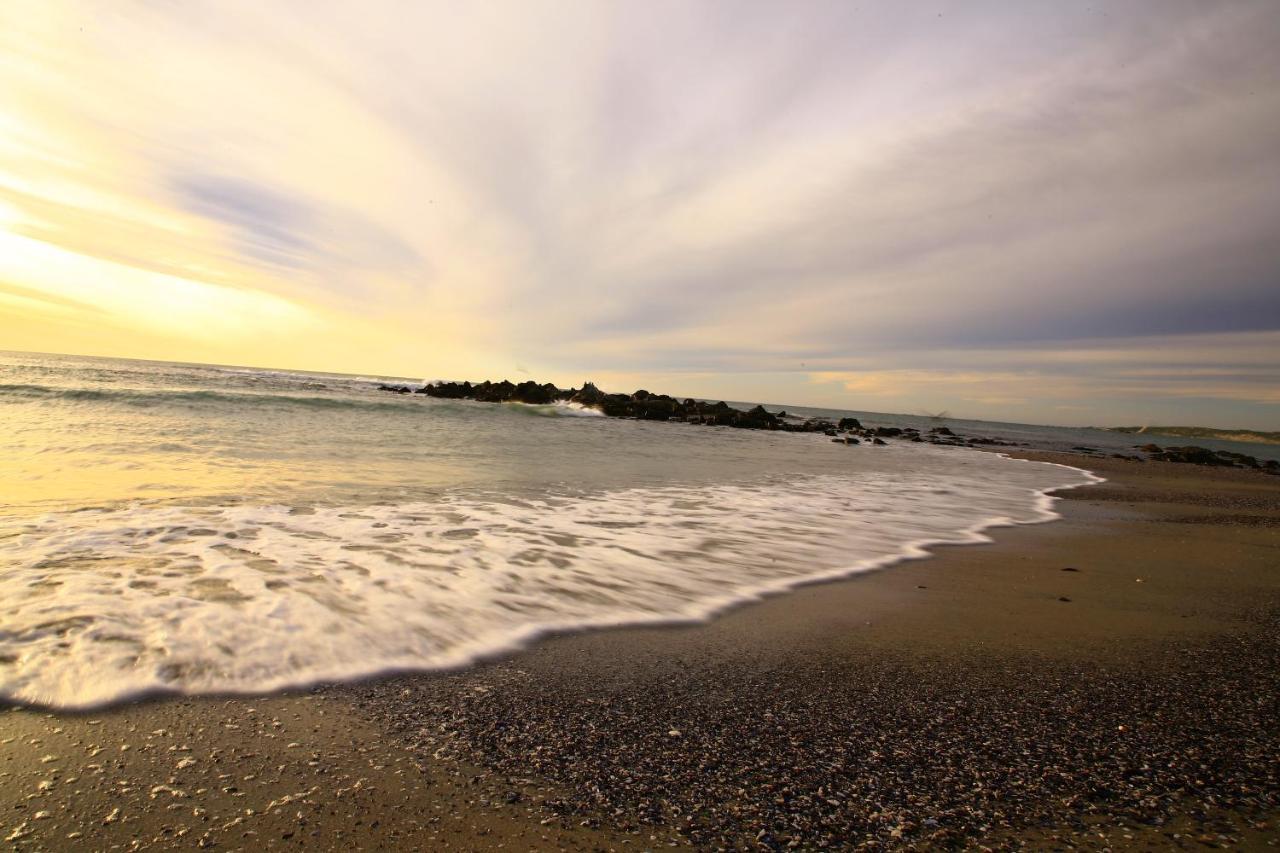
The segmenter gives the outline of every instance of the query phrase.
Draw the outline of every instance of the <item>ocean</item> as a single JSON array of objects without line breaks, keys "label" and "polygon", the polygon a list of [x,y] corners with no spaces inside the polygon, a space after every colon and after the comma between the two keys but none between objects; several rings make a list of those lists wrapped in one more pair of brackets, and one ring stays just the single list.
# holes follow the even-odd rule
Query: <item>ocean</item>
[{"label": "ocean", "polygon": [[[990,452],[894,442],[885,447],[835,445],[825,436],[613,419],[567,405],[490,404],[381,393],[376,386],[399,378],[12,353],[0,357],[0,700],[48,707],[87,708],[149,694],[254,693],[395,671],[449,669],[518,648],[549,632],[618,625],[703,620],[732,605],[818,580],[837,578],[926,555],[930,544],[982,542],[989,527],[1054,519],[1049,490],[1097,481],[1082,469],[1008,459]],[[1130,447],[1135,438],[1098,431],[947,421],[960,432],[1059,446]],[[912,418],[855,412],[866,423],[910,425]]]}]

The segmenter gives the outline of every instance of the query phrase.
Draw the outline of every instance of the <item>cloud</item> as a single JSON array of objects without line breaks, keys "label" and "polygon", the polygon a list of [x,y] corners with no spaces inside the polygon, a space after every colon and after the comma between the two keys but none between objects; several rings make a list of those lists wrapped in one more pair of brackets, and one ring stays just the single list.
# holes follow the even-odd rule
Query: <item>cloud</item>
[{"label": "cloud", "polygon": [[[811,2],[794,9],[767,2],[398,4],[233,3],[126,4],[104,12],[75,4],[19,3],[0,39],[0,82],[11,95],[0,113],[0,196],[6,232],[97,262],[141,294],[165,280],[171,293],[232,293],[305,313],[291,338],[218,356],[243,362],[287,352],[301,367],[476,376],[520,363],[536,376],[574,382],[587,373],[655,385],[664,377],[785,402],[894,400],[921,406],[942,395],[979,413],[1047,419],[1082,406],[1117,415],[1127,407],[1185,405],[1186,417],[1205,415],[1208,400],[1234,407],[1213,415],[1271,424],[1280,414],[1264,380],[1280,363],[1270,332],[1280,329],[1280,249],[1273,232],[1280,215],[1280,20],[1269,2],[1127,2],[1098,5]],[[139,334],[100,294],[30,268],[13,285],[101,307],[109,316],[94,345]],[[1214,348],[1209,364],[1169,356],[1209,340],[1255,343]],[[74,350],[84,328],[67,325],[58,339]]]}]

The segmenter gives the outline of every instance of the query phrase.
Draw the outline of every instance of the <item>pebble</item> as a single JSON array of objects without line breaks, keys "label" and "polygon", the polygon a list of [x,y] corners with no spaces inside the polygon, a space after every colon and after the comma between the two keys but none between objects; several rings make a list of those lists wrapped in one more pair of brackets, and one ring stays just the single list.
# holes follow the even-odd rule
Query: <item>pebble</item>
[{"label": "pebble", "polygon": [[[412,680],[412,699],[403,696],[404,680],[369,687],[367,706],[428,762],[460,758],[482,769],[489,801],[513,803],[509,780],[544,780],[562,793],[534,800],[544,823],[596,821],[624,831],[661,827],[675,832],[681,843],[708,849],[831,849],[850,845],[967,848],[1001,833],[1058,825],[1069,840],[1082,818],[1103,816],[1122,826],[1160,826],[1176,817],[1228,810],[1261,820],[1280,809],[1280,792],[1270,772],[1280,761],[1280,618],[1268,617],[1267,628],[1248,635],[1145,651],[1125,666],[1075,658],[1056,661],[1010,653],[910,664],[830,655],[816,658],[781,648],[768,665],[734,659],[664,661],[624,673],[551,667],[532,676],[501,663],[456,675]],[[491,688],[482,694],[470,689],[472,679]],[[680,718],[679,728],[654,722]]]}]

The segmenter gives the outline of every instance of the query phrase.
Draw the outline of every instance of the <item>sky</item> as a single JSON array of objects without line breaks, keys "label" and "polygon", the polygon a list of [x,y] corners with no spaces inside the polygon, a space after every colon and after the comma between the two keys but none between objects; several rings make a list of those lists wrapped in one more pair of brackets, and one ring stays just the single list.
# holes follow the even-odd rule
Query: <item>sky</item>
[{"label": "sky", "polygon": [[784,404],[1060,424],[1186,424],[1280,430],[1280,4],[1261,2],[912,2],[727,1],[561,2],[84,2],[0,0],[0,348],[434,378],[510,378]]}]

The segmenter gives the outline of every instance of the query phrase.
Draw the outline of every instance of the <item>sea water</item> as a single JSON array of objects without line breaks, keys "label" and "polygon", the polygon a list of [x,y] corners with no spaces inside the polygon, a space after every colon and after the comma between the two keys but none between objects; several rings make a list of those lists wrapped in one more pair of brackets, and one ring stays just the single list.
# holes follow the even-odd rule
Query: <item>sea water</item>
[{"label": "sea water", "polygon": [[816,580],[840,577],[924,555],[931,544],[981,542],[988,527],[1053,519],[1049,490],[1097,481],[1076,468],[1007,459],[989,452],[892,442],[886,447],[836,445],[825,436],[611,419],[578,407],[475,403],[377,391],[384,378],[133,361],[8,354],[0,364],[0,699],[60,708],[90,707],[146,693],[258,692],[399,670],[447,669],[515,648],[548,631],[706,619],[728,606]]}]

